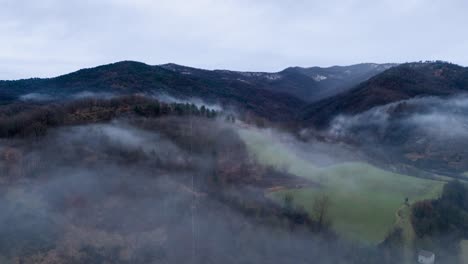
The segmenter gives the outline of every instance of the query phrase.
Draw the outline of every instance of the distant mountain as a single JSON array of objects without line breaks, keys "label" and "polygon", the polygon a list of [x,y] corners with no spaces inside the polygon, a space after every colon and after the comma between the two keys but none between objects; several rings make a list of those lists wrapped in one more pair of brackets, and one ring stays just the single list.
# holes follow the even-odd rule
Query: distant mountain
[{"label": "distant mountain", "polygon": [[341,93],[350,89],[356,85],[398,64],[386,64],[364,63],[348,66],[335,66],[326,68],[316,67],[307,68],[295,67],[288,68],[282,71],[273,73],[261,72],[245,72],[222,70],[208,71],[172,64],[161,65],[165,68],[186,75],[194,75],[220,79],[236,82],[240,81],[260,89],[283,93],[287,93],[303,100],[311,102],[326,98]]},{"label": "distant mountain", "polygon": [[234,80],[230,78],[224,78],[225,74],[220,71],[208,71],[173,65],[152,66],[137,62],[126,61],[88,69],[80,70],[76,72],[50,79],[32,79],[13,81],[0,81],[0,103],[4,104],[20,99],[26,99],[49,100],[67,98],[71,96],[81,96],[85,93],[104,95],[122,95],[140,93],[151,95],[166,95],[183,99],[199,98],[207,102],[214,103],[244,111],[251,111],[260,116],[275,120],[287,121],[297,116],[299,109],[306,105],[303,101],[285,93],[276,93],[262,89],[257,89],[256,83],[251,83],[241,80]]},{"label": "distant mountain", "polygon": [[[313,89],[303,83],[298,82],[296,86],[296,90],[292,89],[290,94],[293,94],[308,101],[317,101],[346,91],[354,87],[358,84],[367,80],[374,76],[379,74],[397,65],[398,64],[385,64],[365,63],[348,66],[336,66],[325,68],[318,67],[304,68],[299,67],[289,68],[280,73],[290,77],[300,74],[312,79]],[[295,78],[297,81],[299,78]]]},{"label": "distant mountain", "polygon": [[107,96],[115,94],[126,94],[141,93],[157,95],[163,94],[180,98],[189,98],[196,97],[212,102],[239,108],[246,111],[252,111],[261,116],[276,120],[291,120],[299,116],[300,109],[306,106],[306,101],[311,102],[334,95],[350,89],[355,85],[395,65],[391,64],[361,64],[349,66],[337,66],[326,68],[315,67],[311,68],[289,68],[277,73],[253,72],[243,72],[223,70],[204,70],[173,64],[168,64],[153,66],[137,62],[126,61],[82,70],[54,78],[44,79],[32,79],[12,81],[0,81],[0,104],[11,102],[18,99],[43,101],[66,98],[71,96],[82,97],[91,94],[98,94],[102,96]]},{"label": "distant mountain", "polygon": [[443,62],[426,62],[424,63],[406,63],[390,69],[360,84],[351,90],[347,92],[310,104],[303,113],[301,119],[309,123],[320,127],[326,125],[336,116],[340,114],[354,114],[363,112],[377,106],[412,98],[416,97],[431,96],[446,96],[468,92],[468,69],[457,65]]}]

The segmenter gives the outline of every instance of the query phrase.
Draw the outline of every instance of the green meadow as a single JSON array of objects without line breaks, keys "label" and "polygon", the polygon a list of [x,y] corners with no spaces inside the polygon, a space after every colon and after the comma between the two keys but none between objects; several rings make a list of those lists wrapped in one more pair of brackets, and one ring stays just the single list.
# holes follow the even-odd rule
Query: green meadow
[{"label": "green meadow", "polygon": [[462,240],[460,243],[460,255],[461,263],[468,263],[468,240]]},{"label": "green meadow", "polygon": [[291,149],[267,133],[250,130],[243,130],[239,133],[247,145],[250,153],[262,164],[277,167],[295,175],[309,179],[319,183],[322,187],[284,190],[268,194],[273,199],[281,203],[285,195],[290,193],[293,197],[295,205],[302,206],[311,214],[314,198],[321,194],[329,197],[330,201],[329,215],[334,229],[337,233],[346,238],[369,243],[377,243],[382,241],[395,224],[397,211],[408,197],[410,202],[426,199],[435,198],[441,193],[444,182],[425,179],[389,172],[363,162],[353,162],[337,164],[326,167],[320,167],[312,162],[300,157]]}]

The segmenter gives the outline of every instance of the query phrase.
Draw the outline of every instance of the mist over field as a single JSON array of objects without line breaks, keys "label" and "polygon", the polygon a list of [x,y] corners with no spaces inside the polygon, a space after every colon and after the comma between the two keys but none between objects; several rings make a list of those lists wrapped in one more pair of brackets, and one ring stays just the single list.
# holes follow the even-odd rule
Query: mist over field
[{"label": "mist over field", "polygon": [[[226,91],[205,84],[233,83],[232,76],[247,76],[252,83],[259,82],[263,75],[247,75],[234,72],[201,72],[211,80],[173,77],[180,73],[132,62],[123,62],[98,69],[105,77],[98,90],[80,89],[87,86],[78,77],[91,81],[95,74],[93,69],[58,78],[74,89],[55,92],[56,79],[47,80],[47,89],[39,87],[34,93],[22,92],[18,100],[7,99],[0,107],[0,187],[4,190],[0,197],[0,207],[6,212],[0,219],[0,255],[5,263],[181,263],[327,263],[411,263],[422,249],[437,253],[439,263],[452,263],[459,258],[459,245],[464,238],[465,203],[464,186],[467,171],[466,116],[468,101],[465,95],[419,97],[382,104],[357,113],[330,114],[328,126],[317,126],[299,118],[298,99],[259,89],[260,98],[244,91],[251,89],[245,81],[240,81]],[[136,80],[131,73],[118,92],[108,88],[106,68],[134,72],[144,80],[136,94],[124,87]],[[184,92],[145,89],[152,77],[146,80],[141,70],[170,79],[167,83],[180,82],[198,83],[199,94],[193,95],[194,87],[177,86]],[[22,81],[3,84],[23,89]]]},{"label": "mist over field", "polygon": [[[189,101],[168,96],[157,97],[145,95],[103,97],[99,94],[89,94],[84,98],[76,98],[69,101],[34,104],[13,115],[2,115],[4,137],[0,142],[1,197],[0,206],[5,213],[0,219],[0,255],[5,263],[220,263],[264,263],[288,263],[292,260],[298,263],[309,263],[311,259],[319,259],[319,263],[374,263],[379,259],[390,261],[413,258],[415,254],[406,248],[405,243],[421,243],[405,233],[414,233],[413,227],[401,223],[395,213],[404,215],[409,222],[411,206],[404,204],[405,199],[415,206],[424,201],[442,196],[445,180],[424,170],[424,164],[412,164],[413,170],[404,169],[409,165],[403,160],[381,163],[378,155],[385,153],[397,157],[393,132],[402,134],[420,144],[429,138],[443,142],[463,139],[467,97],[413,99],[379,107],[354,116],[337,116],[327,130],[319,131],[309,127],[290,129],[244,115],[217,105],[207,105],[199,98]],[[447,261],[451,261],[452,251],[435,243],[427,247],[438,252]],[[2,109],[6,113],[22,106],[13,105]],[[444,128],[454,128],[450,133],[442,133]]]},{"label": "mist over field", "polygon": [[371,1],[350,1],[142,0],[66,1],[0,0],[0,67],[0,264],[425,264],[449,264],[468,263],[468,67],[455,63],[466,63],[467,2],[460,0],[432,1],[413,0]]},{"label": "mist over field", "polygon": [[[332,263],[346,257],[340,254],[327,254],[327,245],[337,243],[320,235],[310,237],[307,225],[290,230],[284,229],[282,221],[290,221],[274,203],[263,197],[260,190],[267,175],[261,171],[271,170],[245,158],[247,153],[242,154],[243,144],[237,136],[236,127],[222,121],[173,117],[156,120],[118,120],[105,124],[75,126],[53,129],[39,141],[25,138],[1,143],[2,194],[0,206],[5,213],[0,220],[0,252],[6,262],[20,260],[24,263],[160,263],[178,263],[182,261],[238,263],[240,258],[249,263],[265,262],[284,263],[294,259],[299,263],[307,263],[310,257],[319,257],[322,263]],[[236,176],[232,170],[245,172],[249,185],[233,188],[228,185]],[[252,208],[265,207],[263,214],[250,218]],[[201,144],[198,133],[203,133],[209,145]],[[221,189],[213,189],[217,181],[226,181]],[[187,129],[190,124],[192,132],[180,130],[181,126]]]}]

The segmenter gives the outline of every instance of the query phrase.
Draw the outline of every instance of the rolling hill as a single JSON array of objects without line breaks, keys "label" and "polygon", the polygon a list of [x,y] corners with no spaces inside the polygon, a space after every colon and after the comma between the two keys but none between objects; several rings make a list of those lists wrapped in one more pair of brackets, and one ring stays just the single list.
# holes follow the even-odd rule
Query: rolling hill
[{"label": "rolling hill", "polygon": [[168,66],[152,66],[137,62],[126,61],[88,69],[80,70],[76,72],[50,79],[32,79],[13,81],[0,81],[0,103],[6,104],[22,98],[46,100],[63,99],[79,96],[86,92],[99,95],[125,95],[139,93],[157,96],[166,95],[182,99],[200,98],[206,102],[219,104],[225,107],[232,107],[239,111],[252,112],[263,117],[267,117],[272,120],[279,121],[291,120],[305,103],[301,100],[283,93],[275,93],[261,89],[255,89],[254,85],[240,81],[236,81],[219,78],[218,74],[200,70],[193,74],[171,70]]},{"label": "rolling hill", "polygon": [[225,70],[204,70],[173,64],[168,64],[153,66],[142,63],[130,61],[124,61],[88,69],[84,69],[54,78],[42,79],[37,78],[12,81],[0,81],[0,104],[7,104],[18,99],[44,101],[74,97],[82,97],[87,94],[102,95],[125,95],[139,93],[154,95],[167,95],[183,99],[194,98],[199,98],[207,102],[219,104],[247,112],[251,112],[274,121],[295,120],[300,114],[300,110],[310,102],[334,95],[350,89],[356,84],[394,66],[393,64],[361,64],[349,66],[337,66],[326,68],[315,67],[309,68],[294,67],[275,73],[229,71]]},{"label": "rolling hill", "polygon": [[374,64],[370,63],[347,66],[337,66],[326,68],[314,67],[308,68],[292,67],[276,73],[254,72],[244,72],[221,70],[206,70],[171,64],[153,66],[138,62],[124,61],[83,70],[53,78],[43,79],[31,79],[12,81],[0,81],[0,104],[6,104],[20,99],[27,100],[32,99],[42,101],[82,96],[87,93],[101,95],[125,95],[137,93],[158,96],[165,95],[183,99],[199,98],[208,103],[217,104],[243,112],[250,112],[273,121],[302,122],[307,126],[325,127],[338,114],[357,114],[378,106],[416,97],[429,96],[446,96],[466,92],[468,88],[468,69],[457,65],[443,62],[392,64]]},{"label": "rolling hill", "polygon": [[305,109],[301,118],[310,124],[320,127],[326,126],[333,118],[340,114],[355,114],[363,112],[374,107],[416,97],[431,96],[448,96],[468,92],[468,69],[457,65],[444,62],[427,62],[423,63],[409,63],[394,67],[360,84],[349,91],[320,101],[309,105]]}]

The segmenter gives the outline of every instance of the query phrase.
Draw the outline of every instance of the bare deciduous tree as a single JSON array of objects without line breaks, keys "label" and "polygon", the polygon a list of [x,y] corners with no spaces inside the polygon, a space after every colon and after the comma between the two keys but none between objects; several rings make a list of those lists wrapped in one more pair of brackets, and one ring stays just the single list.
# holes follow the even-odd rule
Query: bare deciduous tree
[{"label": "bare deciduous tree", "polygon": [[328,216],[329,212],[330,201],[328,196],[324,195],[319,195],[321,196],[316,197],[313,202],[313,216],[314,216],[317,223],[317,227],[319,231],[322,230],[330,225],[329,214]]}]

